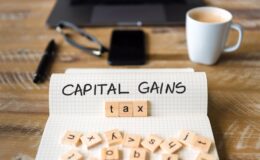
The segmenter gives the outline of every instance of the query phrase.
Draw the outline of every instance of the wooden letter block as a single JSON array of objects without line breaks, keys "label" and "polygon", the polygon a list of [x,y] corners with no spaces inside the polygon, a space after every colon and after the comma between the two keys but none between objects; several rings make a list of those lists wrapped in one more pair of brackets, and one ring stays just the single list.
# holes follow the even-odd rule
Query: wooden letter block
[{"label": "wooden letter block", "polygon": [[136,148],[139,147],[141,140],[141,136],[132,134],[125,134],[123,142],[123,146],[126,147]]},{"label": "wooden letter block", "polygon": [[75,146],[79,146],[80,144],[80,139],[82,135],[83,134],[79,132],[67,131],[62,139],[62,144],[66,144]]},{"label": "wooden letter block", "polygon": [[181,132],[180,130],[179,137],[180,138],[178,138],[180,142],[181,142],[186,145],[192,145],[193,137],[194,139],[195,134],[189,131],[183,130]]},{"label": "wooden letter block", "polygon": [[81,137],[81,140],[83,144],[87,146],[88,150],[89,149],[101,143],[102,142],[102,138],[100,137],[98,133],[90,133],[88,134],[87,134]]},{"label": "wooden letter block", "polygon": [[178,160],[178,158],[179,158],[177,154],[163,154],[162,156],[162,160]]},{"label": "wooden letter block", "polygon": [[105,113],[106,117],[118,117],[119,115],[119,103],[117,102],[105,102]]},{"label": "wooden letter block", "polygon": [[152,152],[155,152],[159,147],[163,140],[164,139],[162,139],[159,137],[155,135],[151,135],[148,137],[143,141],[142,141],[141,145],[145,148]]},{"label": "wooden letter block", "polygon": [[84,158],[82,154],[81,155],[78,151],[74,150],[72,150],[68,152],[63,155],[62,154],[61,160],[83,160],[83,158]]},{"label": "wooden letter block", "polygon": [[105,136],[107,141],[109,145],[109,146],[119,144],[122,142],[123,138],[119,130],[117,129],[116,129],[109,131],[105,132]]},{"label": "wooden letter block", "polygon": [[136,117],[147,117],[148,115],[148,101],[134,101],[133,104],[133,116]]},{"label": "wooden letter block", "polygon": [[133,103],[131,102],[120,102],[119,105],[119,116],[122,117],[132,117],[133,115]]},{"label": "wooden letter block", "polygon": [[197,149],[203,152],[208,153],[210,149],[212,142],[211,140],[205,137],[200,136],[196,135],[195,137],[194,135],[192,146]]},{"label": "wooden letter block", "polygon": [[120,158],[119,149],[115,147],[110,147],[108,148],[103,148],[102,151],[102,156],[101,154],[102,160],[119,160]]},{"label": "wooden letter block", "polygon": [[135,148],[131,150],[130,155],[130,160],[146,160],[146,150],[142,148]]},{"label": "wooden letter block", "polygon": [[180,149],[182,148],[182,144],[177,140],[173,138],[166,140],[160,145],[161,149],[168,153],[169,154],[175,153],[176,152]]},{"label": "wooden letter block", "polygon": [[200,153],[196,159],[197,160],[215,160],[214,156],[206,153]]}]

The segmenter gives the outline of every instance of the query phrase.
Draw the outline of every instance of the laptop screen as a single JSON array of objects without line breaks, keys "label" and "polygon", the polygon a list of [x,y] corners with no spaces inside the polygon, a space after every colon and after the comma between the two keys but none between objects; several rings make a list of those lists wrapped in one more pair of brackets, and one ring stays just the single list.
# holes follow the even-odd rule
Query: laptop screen
[{"label": "laptop screen", "polygon": [[74,5],[87,4],[85,3],[92,4],[148,4],[146,3],[151,4],[156,3],[154,4],[163,3],[185,3],[185,0],[70,0],[71,4]]}]

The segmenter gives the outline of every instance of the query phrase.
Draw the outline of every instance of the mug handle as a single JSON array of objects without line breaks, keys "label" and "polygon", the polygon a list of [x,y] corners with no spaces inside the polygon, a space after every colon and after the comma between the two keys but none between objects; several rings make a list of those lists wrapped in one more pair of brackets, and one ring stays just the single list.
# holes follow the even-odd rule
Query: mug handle
[{"label": "mug handle", "polygon": [[226,47],[224,50],[224,52],[225,52],[227,53],[232,52],[236,50],[240,47],[243,37],[243,29],[241,25],[240,24],[232,23],[230,27],[235,30],[238,31],[239,35],[237,42],[235,45]]}]

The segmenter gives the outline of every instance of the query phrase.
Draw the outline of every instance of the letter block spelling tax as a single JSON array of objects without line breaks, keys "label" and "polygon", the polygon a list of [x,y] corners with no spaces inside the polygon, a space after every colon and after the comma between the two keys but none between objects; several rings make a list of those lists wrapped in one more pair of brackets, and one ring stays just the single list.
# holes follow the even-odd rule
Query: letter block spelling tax
[{"label": "letter block spelling tax", "polygon": [[133,103],[129,101],[130,102],[119,102],[119,116],[122,117],[132,117],[133,115]]},{"label": "letter block spelling tax", "polygon": [[139,101],[133,101],[133,116],[136,117],[147,117],[148,115],[148,101],[146,100],[142,100],[144,101],[137,100]]},{"label": "letter block spelling tax", "polygon": [[119,103],[117,102],[116,102],[109,101],[105,102],[105,113],[106,117],[118,117],[119,115]]}]

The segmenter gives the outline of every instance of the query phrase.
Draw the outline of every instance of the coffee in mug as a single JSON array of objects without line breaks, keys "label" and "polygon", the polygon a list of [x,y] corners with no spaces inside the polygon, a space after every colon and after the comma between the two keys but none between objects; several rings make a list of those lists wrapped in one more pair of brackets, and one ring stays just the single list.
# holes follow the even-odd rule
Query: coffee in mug
[{"label": "coffee in mug", "polygon": [[220,15],[217,15],[219,14],[209,12],[209,13],[198,12],[196,13],[196,12],[190,16],[195,20],[202,22],[211,23],[220,23],[225,22],[225,18]]},{"label": "coffee in mug", "polygon": [[[188,51],[189,57],[193,62],[210,65],[214,64],[220,56],[222,52],[232,52],[236,50],[240,47],[242,41],[243,35],[243,31],[242,27],[238,24],[232,23],[232,17],[231,13],[226,10],[220,8],[214,7],[198,7],[191,10],[187,12],[186,17],[186,34]],[[225,45],[230,29],[234,29],[238,31],[239,35],[237,43],[233,46],[226,47]]]}]

